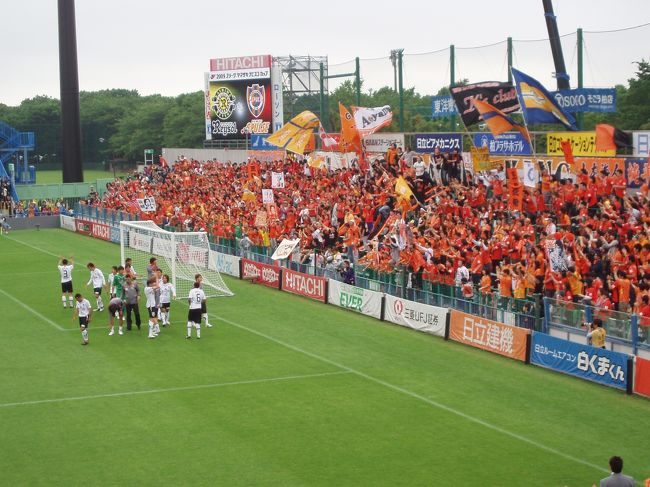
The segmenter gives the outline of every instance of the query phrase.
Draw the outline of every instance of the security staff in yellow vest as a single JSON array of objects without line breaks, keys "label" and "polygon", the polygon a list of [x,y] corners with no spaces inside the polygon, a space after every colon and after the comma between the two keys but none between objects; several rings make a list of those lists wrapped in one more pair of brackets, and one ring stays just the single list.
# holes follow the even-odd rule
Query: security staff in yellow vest
[{"label": "security staff in yellow vest", "polygon": [[597,348],[605,348],[606,331],[603,327],[602,319],[596,317],[591,324],[586,323],[582,326],[588,330],[587,335],[588,343],[593,346]]}]

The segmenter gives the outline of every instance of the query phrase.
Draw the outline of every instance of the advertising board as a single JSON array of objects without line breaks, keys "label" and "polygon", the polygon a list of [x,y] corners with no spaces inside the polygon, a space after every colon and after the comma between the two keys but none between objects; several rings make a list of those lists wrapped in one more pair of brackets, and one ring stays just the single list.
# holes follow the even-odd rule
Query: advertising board
[{"label": "advertising board", "polygon": [[293,271],[289,269],[283,269],[282,276],[282,290],[288,292],[320,301],[325,303],[327,297],[326,290],[327,279],[320,277]]},{"label": "advertising board", "polygon": [[236,277],[239,277],[239,265],[240,257],[239,257],[210,250],[208,266],[209,269],[224,274]]},{"label": "advertising board", "polygon": [[526,361],[527,343],[527,337],[530,332],[529,330],[512,326],[455,310],[451,310],[449,338],[455,341],[505,356],[517,360]]},{"label": "advertising board", "polygon": [[615,352],[565,340],[542,333],[533,332],[531,347],[531,363],[584,379],[600,383],[612,387],[625,390],[627,386],[628,374],[628,355],[620,352]]},{"label": "advertising board", "polygon": [[634,392],[640,394],[650,397],[650,360],[645,359],[638,356],[636,358],[636,364],[634,378],[635,385],[634,388]]},{"label": "advertising board", "polygon": [[381,132],[366,136],[362,140],[363,148],[369,153],[385,153],[389,148],[391,144],[395,143],[398,147],[405,148],[404,146],[405,142],[403,133],[385,133]]},{"label": "advertising board", "polygon": [[385,297],[385,307],[384,316],[385,320],[393,323],[420,331],[443,337],[445,336],[447,309],[423,304],[403,299],[387,294]]},{"label": "advertising board", "polygon": [[424,134],[415,134],[415,147],[413,148],[416,152],[425,153],[432,153],[437,148],[444,153],[452,152],[454,150],[461,152],[463,147],[462,138],[462,134],[458,133],[428,133]]},{"label": "advertising board", "polygon": [[241,259],[242,265],[242,270],[241,275],[242,279],[250,279],[254,280],[258,283],[277,289],[280,289],[280,269],[279,267],[267,265],[243,258]]},{"label": "advertising board", "polygon": [[381,318],[382,298],[383,294],[343,283],[330,278],[328,286],[328,303],[379,319]]}]

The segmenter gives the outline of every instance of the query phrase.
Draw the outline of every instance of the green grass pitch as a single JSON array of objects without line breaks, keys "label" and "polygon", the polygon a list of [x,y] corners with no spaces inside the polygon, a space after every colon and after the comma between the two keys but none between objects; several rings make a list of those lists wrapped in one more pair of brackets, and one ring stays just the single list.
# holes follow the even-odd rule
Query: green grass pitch
[{"label": "green grass pitch", "polygon": [[607,459],[615,453],[625,459],[625,472],[640,480],[650,476],[650,401],[477,350],[254,284],[225,277],[236,297],[208,300],[213,329],[203,329],[203,339],[184,340],[187,305],[177,301],[172,304],[172,327],[155,340],[148,340],[145,330],[107,337],[107,312],[97,313],[90,327],[90,345],[84,348],[70,310],[61,308],[57,255],[75,255],[74,286],[93,302],[85,263],[93,261],[107,274],[119,260],[119,246],[60,230],[14,232],[0,239],[0,341],[2,353],[0,376],[0,485],[27,485],[434,486],[587,486],[607,475]]}]

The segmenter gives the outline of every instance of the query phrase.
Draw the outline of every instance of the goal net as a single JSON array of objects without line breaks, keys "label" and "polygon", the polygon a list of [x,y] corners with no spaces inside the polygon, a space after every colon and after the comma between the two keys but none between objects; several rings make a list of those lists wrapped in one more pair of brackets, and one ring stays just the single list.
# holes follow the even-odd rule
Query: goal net
[{"label": "goal net", "polygon": [[120,239],[122,264],[128,258],[132,259],[133,267],[137,273],[139,280],[147,278],[147,269],[151,257],[156,257],[158,267],[166,274],[170,275],[170,282],[175,286],[177,298],[187,298],[195,280],[195,274],[201,274],[203,278],[202,282],[204,291],[207,297],[232,296],[233,294],[225,283],[216,268],[214,253],[210,251],[208,238],[206,232],[170,232],[163,229],[151,221],[121,221],[120,226]]}]

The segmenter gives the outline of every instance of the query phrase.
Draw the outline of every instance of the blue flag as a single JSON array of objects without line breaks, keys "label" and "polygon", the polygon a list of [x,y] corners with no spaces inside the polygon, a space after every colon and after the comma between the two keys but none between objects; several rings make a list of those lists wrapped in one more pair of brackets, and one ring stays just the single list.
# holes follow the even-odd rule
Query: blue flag
[{"label": "blue flag", "polygon": [[555,100],[553,96],[535,79],[513,68],[512,72],[518,97],[524,118],[527,124],[561,124],[571,130],[577,130],[576,122],[573,116],[562,109]]}]

